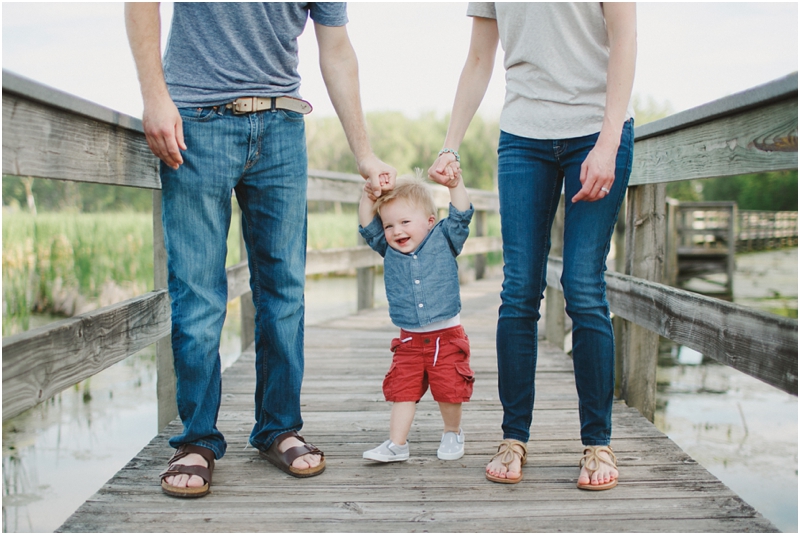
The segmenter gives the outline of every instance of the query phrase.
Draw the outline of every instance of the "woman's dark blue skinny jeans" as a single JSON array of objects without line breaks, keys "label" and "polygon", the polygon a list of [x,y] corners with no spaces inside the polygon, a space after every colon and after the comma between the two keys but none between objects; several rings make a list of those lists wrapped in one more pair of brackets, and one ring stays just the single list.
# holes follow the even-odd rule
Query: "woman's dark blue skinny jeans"
[{"label": "woman's dark blue skinny jeans", "polygon": [[573,359],[578,396],[582,441],[584,445],[609,445],[611,437],[611,416],[614,387],[614,337],[607,300],[604,274],[613,230],[630,176],[633,153],[633,128],[631,119],[624,126],[617,155],[615,179],[609,195],[598,201],[572,203],[571,198],[581,189],[580,176],[581,166],[598,139],[599,133],[577,138],[554,140],[531,139],[500,132],[498,174],[504,262],[504,278],[497,332],[497,349],[500,399],[504,410],[503,427],[504,437],[528,442],[535,396],[535,375],[537,359],[537,323],[540,317],[540,305],[546,285],[547,259],[550,247],[550,231],[564,185],[565,209],[562,284],[568,313],[573,323]]}]

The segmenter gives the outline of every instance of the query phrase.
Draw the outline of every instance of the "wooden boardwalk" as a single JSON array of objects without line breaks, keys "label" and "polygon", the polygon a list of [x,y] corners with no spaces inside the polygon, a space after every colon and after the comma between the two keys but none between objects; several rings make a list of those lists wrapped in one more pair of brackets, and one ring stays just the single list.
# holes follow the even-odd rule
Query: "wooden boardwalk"
[{"label": "wooden boardwalk", "polygon": [[441,434],[441,418],[429,393],[422,399],[410,437],[412,458],[408,462],[386,465],[364,461],[360,454],[388,437],[389,404],[382,399],[381,382],[390,362],[389,340],[397,334],[385,307],[306,328],[306,371],[302,399],[305,424],[302,434],[326,453],[328,467],[324,475],[304,480],[292,478],[260,458],[246,442],[253,422],[253,352],[246,352],[224,375],[219,426],[229,443],[227,455],[217,464],[211,495],[198,500],[173,499],[161,493],[157,477],[172,453],[166,442],[181,426],[176,420],[82,506],[58,530],[66,532],[538,532],[711,532],[778,531],[772,524],[699,465],[637,412],[621,403],[615,403],[613,444],[620,462],[620,486],[608,492],[588,492],[575,489],[581,450],[576,396],[570,358],[545,342],[540,343],[536,409],[524,480],[516,486],[488,483],[482,471],[500,439],[501,406],[498,400],[494,342],[500,283],[492,278],[462,286],[463,322],[471,341],[473,367],[477,377],[473,400],[465,406],[463,426],[467,439],[467,454],[459,461],[439,461],[435,454]]}]

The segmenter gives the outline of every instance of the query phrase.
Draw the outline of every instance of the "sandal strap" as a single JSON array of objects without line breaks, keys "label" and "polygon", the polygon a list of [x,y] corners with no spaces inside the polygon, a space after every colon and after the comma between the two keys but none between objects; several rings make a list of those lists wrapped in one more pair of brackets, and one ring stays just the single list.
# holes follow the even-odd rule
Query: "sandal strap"
[{"label": "sandal strap", "polygon": [[188,444],[180,445],[177,450],[169,460],[168,463],[173,464],[174,462],[183,458],[190,454],[197,454],[204,458],[210,466],[215,459],[215,453],[210,449],[205,447]]},{"label": "sandal strap", "polygon": [[[617,459],[610,446],[586,446],[584,450],[584,454],[579,463],[579,467],[583,468],[585,466],[589,471],[594,472],[598,470],[601,463],[607,464],[613,468],[617,469]],[[609,458],[600,457],[598,453],[606,453]]]},{"label": "sandal strap", "polygon": [[276,449],[280,452],[280,450],[276,447],[287,438],[294,437],[303,442],[303,445],[293,447],[283,452],[279,453],[282,459],[287,465],[291,466],[294,461],[299,457],[308,454],[314,454],[319,455],[324,458],[324,453],[312,444],[306,442],[306,440],[295,431],[291,431],[280,435],[275,439]]},{"label": "sandal strap", "polygon": [[206,467],[195,465],[188,465],[172,464],[165,470],[160,473],[159,476],[162,480],[167,477],[184,474],[184,475],[197,476],[201,477],[206,483],[211,484],[211,471]]},{"label": "sandal strap", "polygon": [[[214,467],[215,455],[213,451],[205,447],[188,444],[183,444],[177,450],[174,455],[170,458],[168,468],[161,472],[159,476],[162,480],[167,477],[182,474],[200,476],[206,483],[210,484]],[[209,466],[175,464],[177,461],[192,453],[197,454],[204,458]]]},{"label": "sandal strap", "polygon": [[519,455],[522,464],[526,464],[527,452],[527,446],[522,442],[512,439],[505,439],[499,444],[497,453],[490,459],[493,460],[500,456],[500,461],[507,469],[515,459],[515,455]]}]

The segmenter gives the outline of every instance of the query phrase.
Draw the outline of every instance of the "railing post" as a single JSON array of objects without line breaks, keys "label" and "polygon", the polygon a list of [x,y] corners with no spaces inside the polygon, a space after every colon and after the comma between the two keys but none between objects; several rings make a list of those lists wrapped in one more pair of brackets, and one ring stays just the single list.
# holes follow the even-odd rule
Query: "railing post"
[{"label": "railing post", "polygon": [[[252,292],[248,292],[240,296],[241,339],[241,350],[244,351],[255,341],[255,308],[252,296]],[[240,262],[246,261],[248,257],[244,236],[243,224],[244,224],[242,211],[237,198],[237,210],[240,222],[239,229]]]},{"label": "railing post", "polygon": [[[171,341],[171,334],[160,339],[156,344],[157,386],[157,397],[158,433],[165,428],[178,414],[176,396],[176,381]],[[167,288],[168,278],[167,274],[166,255],[162,218],[162,190],[153,190],[153,240],[154,262],[154,289]]]},{"label": "railing post", "polygon": [[678,216],[678,209],[679,203],[676,199],[668,198],[666,208],[666,223],[665,268],[664,279],[666,284],[675,287],[677,286],[678,272],[678,224],[676,220]]},{"label": "railing post", "polygon": [[[488,228],[487,215],[486,211],[480,210],[475,210],[475,222],[474,226],[475,232],[475,236],[480,237],[488,235]],[[484,279],[487,262],[487,254],[477,254],[474,259],[475,267],[475,276],[476,280]]]},{"label": "railing post", "polygon": [[[366,267],[362,268],[357,268],[357,311],[374,308],[374,285],[375,271],[374,267]],[[358,234],[358,245],[366,245],[366,241]]]},{"label": "railing post", "polygon": [[[562,288],[558,287],[547,286],[545,293],[545,336],[548,341],[563,350],[565,346],[565,301]],[[564,194],[562,194],[551,230],[551,240],[550,255],[560,257],[563,253],[564,218],[565,209],[564,204]]]},{"label": "railing post", "polygon": [[733,289],[735,266],[735,258],[737,239],[738,204],[734,202],[730,205],[728,236],[728,254],[726,270],[726,295],[733,301]]},{"label": "railing post", "polygon": [[[662,282],[664,266],[666,188],[664,184],[629,187],[627,196],[626,239],[626,251],[625,274],[655,282]],[[622,357],[622,379],[620,387],[620,395],[628,405],[637,408],[648,420],[653,421],[656,403],[656,375],[659,338],[658,334],[625,320],[622,324],[622,333],[617,339]]]}]

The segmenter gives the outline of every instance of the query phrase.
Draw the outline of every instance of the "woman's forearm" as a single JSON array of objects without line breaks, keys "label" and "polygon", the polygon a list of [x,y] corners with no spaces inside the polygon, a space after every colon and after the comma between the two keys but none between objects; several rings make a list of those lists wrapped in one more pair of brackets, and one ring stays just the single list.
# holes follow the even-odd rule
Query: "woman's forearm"
[{"label": "woman's forearm", "polygon": [[613,146],[618,146],[628,106],[631,96],[634,77],[637,49],[636,26],[636,7],[634,3],[604,3],[603,7],[609,36],[609,59],[607,77],[607,84],[606,105],[603,124],[598,143],[607,143]]},{"label": "woman's forearm", "polygon": [[479,106],[484,96],[492,74],[499,37],[496,20],[474,16],[472,34],[468,56],[460,77],[444,147],[457,150],[463,139],[467,129]]}]

